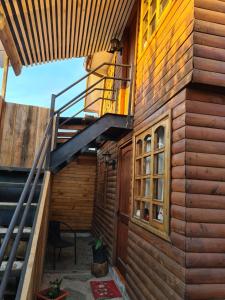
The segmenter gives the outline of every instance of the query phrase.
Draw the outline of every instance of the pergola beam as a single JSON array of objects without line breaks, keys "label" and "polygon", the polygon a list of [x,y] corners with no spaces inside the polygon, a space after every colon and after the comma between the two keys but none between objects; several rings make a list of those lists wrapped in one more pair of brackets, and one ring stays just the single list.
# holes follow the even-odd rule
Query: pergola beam
[{"label": "pergola beam", "polygon": [[5,51],[9,59],[14,71],[17,76],[21,73],[22,66],[17,50],[10,31],[6,20],[1,12],[0,13],[0,39],[3,45]]},{"label": "pergola beam", "polygon": [[5,53],[4,58],[3,72],[2,85],[1,97],[5,100],[7,87],[8,71],[9,63],[9,59],[7,55]]}]

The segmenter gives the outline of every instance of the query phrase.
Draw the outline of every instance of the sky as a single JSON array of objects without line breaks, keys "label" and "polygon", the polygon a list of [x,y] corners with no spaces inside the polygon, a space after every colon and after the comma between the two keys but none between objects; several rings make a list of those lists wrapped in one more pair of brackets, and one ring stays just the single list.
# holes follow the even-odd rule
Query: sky
[{"label": "sky", "polygon": [[[22,72],[19,76],[15,76],[11,66],[9,70],[6,98],[6,101],[16,103],[48,107],[50,106],[51,94],[56,94],[75,81],[84,75],[85,75],[84,62],[84,58],[77,58],[68,60],[44,64],[36,66],[22,68]],[[84,79],[80,84],[57,99],[56,106],[57,108],[64,104],[86,88],[86,82]],[[83,106],[83,102],[78,105],[71,110],[64,114],[70,116],[75,109],[79,109]],[[1,80],[1,73],[0,78]]]}]

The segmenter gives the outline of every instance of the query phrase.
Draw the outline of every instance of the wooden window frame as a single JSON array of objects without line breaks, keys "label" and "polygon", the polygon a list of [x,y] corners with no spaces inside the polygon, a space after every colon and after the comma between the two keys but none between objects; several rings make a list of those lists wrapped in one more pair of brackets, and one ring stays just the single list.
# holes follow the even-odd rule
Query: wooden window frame
[{"label": "wooden window frame", "polygon": [[[140,23],[140,33],[139,52],[140,54],[146,49],[148,44],[151,37],[155,32],[156,31],[162,17],[164,16],[170,5],[174,0],[168,0],[168,2],[165,7],[161,11],[161,6],[164,0],[148,0],[148,4],[147,13],[145,9],[144,11],[145,6],[144,2],[147,0],[141,0],[141,4]],[[151,5],[153,1],[156,1],[156,7],[155,11],[151,14]],[[148,20],[147,29],[145,28],[144,30],[144,19],[147,14],[148,16]],[[152,21],[155,17],[155,27],[153,31],[150,30]],[[147,38],[145,44],[144,41],[144,36],[147,31]]]},{"label": "wooden window frame", "polygon": [[[170,178],[171,156],[171,113],[170,111],[159,118],[140,131],[136,133],[133,139],[134,150],[133,157],[133,163],[132,194],[132,210],[131,221],[157,235],[169,241],[169,215],[170,211],[169,207],[170,203]],[[160,178],[164,178],[163,197],[162,201],[154,198],[154,184],[153,182]],[[160,153],[164,153],[164,174],[155,174],[154,167],[156,166],[155,159],[156,155]],[[155,147],[155,143],[156,139],[155,132],[160,126],[164,126],[164,147],[157,149]],[[161,206],[163,209],[163,223],[153,218],[153,206],[156,210],[156,206]],[[151,157],[150,166],[151,171],[150,174],[144,174],[144,157]],[[144,138],[149,135],[151,136],[151,151],[147,152],[144,152]],[[144,195],[144,188],[143,183],[146,178],[150,178],[150,195],[148,196]],[[145,204],[149,204],[149,220],[144,220],[143,215],[143,208]],[[137,145],[140,140],[142,141],[142,153],[137,155]],[[140,207],[140,217],[137,216],[135,206],[139,203]],[[141,172],[137,172],[137,161],[141,161]],[[141,193],[136,192],[138,187]],[[136,182],[139,181],[139,188]]]}]

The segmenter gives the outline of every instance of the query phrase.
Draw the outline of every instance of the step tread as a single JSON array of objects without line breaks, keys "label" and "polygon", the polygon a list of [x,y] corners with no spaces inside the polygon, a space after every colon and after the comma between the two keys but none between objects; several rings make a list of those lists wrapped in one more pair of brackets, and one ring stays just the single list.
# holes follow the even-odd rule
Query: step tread
[{"label": "step tread", "polygon": [[[9,207],[16,207],[18,204],[18,202],[0,202],[0,208]],[[31,203],[31,206],[37,207],[37,203]],[[23,206],[26,206],[27,204],[28,203],[24,203]]]},{"label": "step tread", "polygon": [[[0,235],[6,234],[8,229],[7,227],[0,227]],[[23,233],[28,234],[30,234],[32,230],[32,228],[30,227],[26,227],[23,229]],[[14,234],[18,233],[18,227],[15,227],[13,233]]]},{"label": "step tread", "polygon": [[[24,261],[14,261],[12,269],[13,272],[17,271],[21,271],[24,263]],[[4,272],[6,268],[8,261],[3,261],[0,267],[0,272]]]}]

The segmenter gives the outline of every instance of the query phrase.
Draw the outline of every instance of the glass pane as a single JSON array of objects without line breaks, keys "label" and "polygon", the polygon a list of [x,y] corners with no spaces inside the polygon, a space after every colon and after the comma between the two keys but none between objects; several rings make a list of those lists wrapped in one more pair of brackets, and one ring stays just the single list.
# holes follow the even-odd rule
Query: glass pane
[{"label": "glass pane", "polygon": [[141,180],[136,180],[135,183],[135,195],[137,196],[141,196]]},{"label": "glass pane", "polygon": [[143,42],[142,40],[143,44],[142,43],[143,50],[147,45],[147,31],[146,31],[143,36]]},{"label": "glass pane", "polygon": [[157,179],[154,179],[154,199],[156,199],[162,201],[163,201],[163,196],[164,180],[161,178]]},{"label": "glass pane", "polygon": [[151,136],[149,135],[147,136],[146,136],[144,140],[145,142],[144,149],[145,147],[145,152],[150,152],[151,150]]},{"label": "glass pane", "polygon": [[170,0],[162,0],[161,2],[160,9],[160,13],[162,13],[169,1]]},{"label": "glass pane", "polygon": [[146,202],[142,202],[142,211],[143,209],[142,217],[145,221],[149,221],[150,215],[150,203]]},{"label": "glass pane", "polygon": [[150,16],[151,16],[155,13],[156,9],[156,0],[152,0],[150,6]]},{"label": "glass pane", "polygon": [[141,161],[143,160],[139,159],[137,160],[136,161],[136,176],[140,176],[141,174]]},{"label": "glass pane", "polygon": [[143,32],[145,32],[148,26],[148,12],[147,12],[144,17],[143,20]]},{"label": "glass pane", "polygon": [[164,174],[164,152],[160,153],[159,153],[155,155],[155,164],[154,173],[157,174],[161,175]]},{"label": "glass pane", "polygon": [[144,174],[146,175],[151,173],[151,157],[149,156],[147,157],[145,157],[144,160]]},{"label": "glass pane", "polygon": [[155,15],[150,23],[150,35],[155,31],[156,27],[156,17]]},{"label": "glass pane", "polygon": [[135,201],[134,206],[134,216],[138,218],[142,217],[141,216],[141,202],[139,201]]},{"label": "glass pane", "polygon": [[143,3],[143,13],[145,13],[148,9],[148,7],[149,3],[148,5],[149,1],[150,0],[144,0]]},{"label": "glass pane", "polygon": [[149,197],[150,195],[150,178],[147,178],[143,180],[143,193],[145,197]]},{"label": "glass pane", "polygon": [[137,156],[141,155],[142,153],[142,140],[138,140],[136,147],[136,152]]},{"label": "glass pane", "polygon": [[158,221],[162,223],[163,221],[163,209],[162,207],[157,205],[153,205],[153,218]]},{"label": "glass pane", "polygon": [[164,146],[164,131],[165,131],[163,126],[161,126],[157,128],[155,132],[156,141],[156,145],[155,145],[157,149],[163,148]]}]

